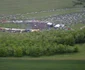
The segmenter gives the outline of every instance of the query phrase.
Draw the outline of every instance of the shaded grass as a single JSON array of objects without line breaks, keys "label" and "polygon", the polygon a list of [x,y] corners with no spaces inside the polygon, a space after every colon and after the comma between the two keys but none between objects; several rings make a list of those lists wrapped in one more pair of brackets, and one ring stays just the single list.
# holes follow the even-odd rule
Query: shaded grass
[{"label": "shaded grass", "polygon": [[28,60],[18,60],[20,59],[15,60],[11,59],[12,60],[6,59],[0,59],[0,70],[84,70],[85,68],[85,60],[74,60],[76,61],[72,60],[63,60],[65,61],[61,60],[30,60],[32,61]]}]

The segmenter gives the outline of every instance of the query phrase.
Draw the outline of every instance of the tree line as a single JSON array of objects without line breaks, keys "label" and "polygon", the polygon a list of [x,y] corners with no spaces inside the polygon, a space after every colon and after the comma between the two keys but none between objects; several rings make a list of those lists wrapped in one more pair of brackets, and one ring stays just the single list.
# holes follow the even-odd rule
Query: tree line
[{"label": "tree line", "polygon": [[75,31],[70,31],[60,30],[56,30],[44,31],[40,32],[26,33],[21,33],[23,34],[17,33],[6,33],[0,32],[0,57],[12,56],[14,57],[29,56],[37,57],[38,56],[42,56],[53,55],[58,54],[71,53],[75,53],[79,51],[79,49],[77,45],[75,44],[85,43],[85,29],[81,29],[83,30]]}]

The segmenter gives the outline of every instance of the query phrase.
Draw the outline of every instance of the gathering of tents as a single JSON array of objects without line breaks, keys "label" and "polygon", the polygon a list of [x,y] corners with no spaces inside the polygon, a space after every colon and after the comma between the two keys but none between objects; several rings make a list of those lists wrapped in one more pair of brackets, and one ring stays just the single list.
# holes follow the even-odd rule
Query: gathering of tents
[{"label": "gathering of tents", "polygon": [[8,21],[10,20],[7,21],[6,19],[5,21],[0,24],[9,24],[7,23],[15,24],[15,23],[19,25],[22,24],[29,24],[31,28],[32,29],[28,28],[24,29],[20,28],[12,28],[0,27],[0,31],[7,32],[5,31],[12,32],[21,32],[19,33],[26,32],[31,32],[43,30],[48,29],[55,28],[53,29],[64,28],[65,25],[63,24],[54,24],[48,21],[44,21],[36,20],[14,20]]}]

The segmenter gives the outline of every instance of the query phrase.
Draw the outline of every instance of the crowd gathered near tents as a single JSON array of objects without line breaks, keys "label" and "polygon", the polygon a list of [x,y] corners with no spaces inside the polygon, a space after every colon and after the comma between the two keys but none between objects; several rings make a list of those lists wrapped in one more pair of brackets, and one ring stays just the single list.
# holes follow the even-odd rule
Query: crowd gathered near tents
[{"label": "crowd gathered near tents", "polygon": [[[0,25],[0,31],[4,31],[2,32],[6,31],[13,32],[18,32],[22,33],[23,32],[27,32],[40,31],[41,30],[54,28],[55,29],[66,29],[66,25],[70,25],[69,26],[72,24],[81,23],[85,23],[85,9],[81,9],[81,11],[79,12],[77,12],[65,14],[56,15],[55,13],[55,15],[51,15],[46,17],[44,17],[40,20],[33,19],[23,18],[25,19],[20,18],[22,19],[17,19],[18,15],[19,17],[23,16],[24,18],[23,14],[9,15],[7,16],[3,14],[4,15],[0,15],[0,24],[8,24],[8,23],[20,25],[18,24],[30,24],[31,28],[24,28],[26,29],[18,28],[13,28],[1,27]],[[48,12],[59,11],[59,8],[58,10],[54,9],[52,10],[47,11],[35,12],[27,13],[28,15],[31,14],[36,14],[44,12]],[[67,8],[65,9],[60,9],[60,11],[65,11],[70,9]]]}]

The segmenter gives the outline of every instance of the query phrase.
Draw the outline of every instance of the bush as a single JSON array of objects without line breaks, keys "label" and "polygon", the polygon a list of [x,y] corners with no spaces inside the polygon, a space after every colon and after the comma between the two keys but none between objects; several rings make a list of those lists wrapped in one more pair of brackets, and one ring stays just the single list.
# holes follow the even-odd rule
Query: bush
[{"label": "bush", "polygon": [[65,37],[64,38],[65,42],[64,43],[65,45],[69,45],[73,46],[75,44],[75,40],[73,36],[71,34]]},{"label": "bush", "polygon": [[78,31],[75,35],[75,42],[78,43],[84,43],[85,41],[85,34],[82,32],[79,33]]},{"label": "bush", "polygon": [[20,33],[22,34],[16,33],[1,33],[0,36],[0,56],[13,56],[20,57],[24,55],[31,56],[36,56],[34,57],[45,55],[53,55],[59,53],[61,54],[66,53],[72,53],[80,51],[78,50],[80,49],[76,46],[75,45],[75,44],[80,43],[85,43],[85,28],[84,30],[76,31],[54,31],[56,30],[46,31],[39,32],[37,33],[38,32],[30,33]]},{"label": "bush", "polygon": [[9,50],[5,53],[8,53],[8,56],[13,56],[14,53],[13,48],[9,47],[6,49]]},{"label": "bush", "polygon": [[75,46],[74,48],[74,52],[78,52],[79,50],[78,46]]},{"label": "bush", "polygon": [[0,48],[0,57],[4,57],[8,56],[8,52],[7,48]]},{"label": "bush", "polygon": [[57,47],[56,52],[59,53],[65,53],[65,46],[61,44],[60,43]]},{"label": "bush", "polygon": [[71,46],[68,45],[66,49],[66,53],[74,53],[74,48],[75,47]]},{"label": "bush", "polygon": [[30,48],[29,49],[29,55],[32,56],[38,57],[39,56],[43,55],[43,51],[42,47],[35,45]]},{"label": "bush", "polygon": [[14,55],[15,57],[19,57],[23,56],[23,53],[22,48],[18,47],[19,48],[14,48]]}]

